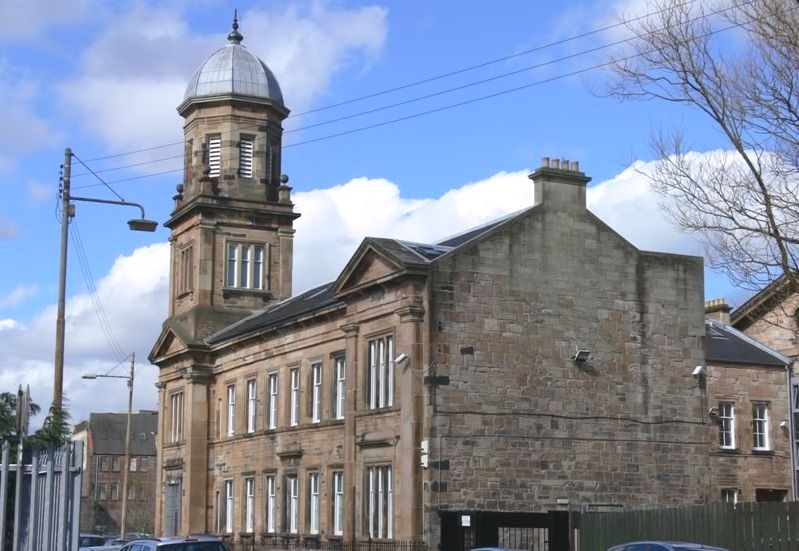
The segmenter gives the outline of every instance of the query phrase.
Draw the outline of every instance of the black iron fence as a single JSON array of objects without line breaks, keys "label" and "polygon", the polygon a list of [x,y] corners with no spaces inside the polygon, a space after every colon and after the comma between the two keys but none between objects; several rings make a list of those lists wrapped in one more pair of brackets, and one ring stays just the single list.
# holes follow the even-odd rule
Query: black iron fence
[{"label": "black iron fence", "polygon": [[427,545],[421,541],[371,540],[346,541],[339,539],[323,539],[314,537],[241,535],[237,539],[224,537],[227,548],[231,551],[427,551]]},{"label": "black iron fence", "polygon": [[796,551],[799,547],[799,502],[775,503],[725,503],[636,511],[583,513],[580,520],[579,551],[605,551],[611,546],[631,541],[654,540],[685,541],[720,547],[735,551]]}]

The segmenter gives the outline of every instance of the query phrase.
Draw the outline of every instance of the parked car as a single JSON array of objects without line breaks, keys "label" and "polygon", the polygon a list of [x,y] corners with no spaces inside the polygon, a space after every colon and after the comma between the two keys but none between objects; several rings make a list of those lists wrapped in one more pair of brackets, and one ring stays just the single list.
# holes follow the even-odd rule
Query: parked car
[{"label": "parked car", "polygon": [[723,548],[711,546],[707,546],[699,543],[672,542],[654,541],[641,541],[639,542],[632,542],[614,546],[608,549],[608,551],[697,551],[701,550],[706,551],[729,551]]},{"label": "parked car", "polygon": [[204,535],[191,535],[187,537],[152,537],[136,539],[125,544],[120,551],[227,551],[220,537]]},{"label": "parked car", "polygon": [[104,543],[103,545],[88,547],[85,548],[81,547],[81,551],[120,551],[124,545],[130,541],[129,539],[112,538]]},{"label": "parked car", "polygon": [[109,535],[82,533],[79,536],[79,549],[82,550],[94,547],[106,545],[105,544],[114,537]]}]

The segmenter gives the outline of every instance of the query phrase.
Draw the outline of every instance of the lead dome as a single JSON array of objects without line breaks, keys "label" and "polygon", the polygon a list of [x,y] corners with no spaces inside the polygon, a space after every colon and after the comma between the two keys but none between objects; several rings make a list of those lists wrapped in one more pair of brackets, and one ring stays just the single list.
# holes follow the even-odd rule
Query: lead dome
[{"label": "lead dome", "polygon": [[194,73],[189,82],[179,111],[193,100],[231,95],[268,101],[283,106],[283,97],[277,80],[265,63],[240,44],[244,37],[238,30],[237,16],[234,16],[232,30],[228,37],[228,44],[211,54]]}]

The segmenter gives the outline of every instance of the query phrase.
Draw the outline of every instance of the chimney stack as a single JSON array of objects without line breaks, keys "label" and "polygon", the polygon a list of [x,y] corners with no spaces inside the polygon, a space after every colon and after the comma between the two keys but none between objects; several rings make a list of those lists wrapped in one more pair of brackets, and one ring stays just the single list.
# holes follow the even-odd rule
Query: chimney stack
[{"label": "chimney stack", "polygon": [[556,158],[542,157],[540,167],[528,177],[534,182],[534,190],[535,204],[544,204],[546,208],[569,211],[578,211],[586,209],[586,197],[585,192],[586,184],[592,180],[579,170],[579,162]]},{"label": "chimney stack", "polygon": [[732,308],[727,304],[724,298],[714,299],[705,302],[705,317],[708,319],[712,319],[726,324],[730,324],[730,313]]}]

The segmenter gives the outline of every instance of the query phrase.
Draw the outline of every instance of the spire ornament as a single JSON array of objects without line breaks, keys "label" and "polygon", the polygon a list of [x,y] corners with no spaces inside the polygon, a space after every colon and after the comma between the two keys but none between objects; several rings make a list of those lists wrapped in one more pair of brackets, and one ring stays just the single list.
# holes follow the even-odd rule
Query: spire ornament
[{"label": "spire ornament", "polygon": [[236,44],[240,44],[244,38],[242,34],[238,30],[239,26],[238,23],[237,12],[237,8],[234,11],[234,16],[232,26],[232,30],[227,37],[230,43]]}]

